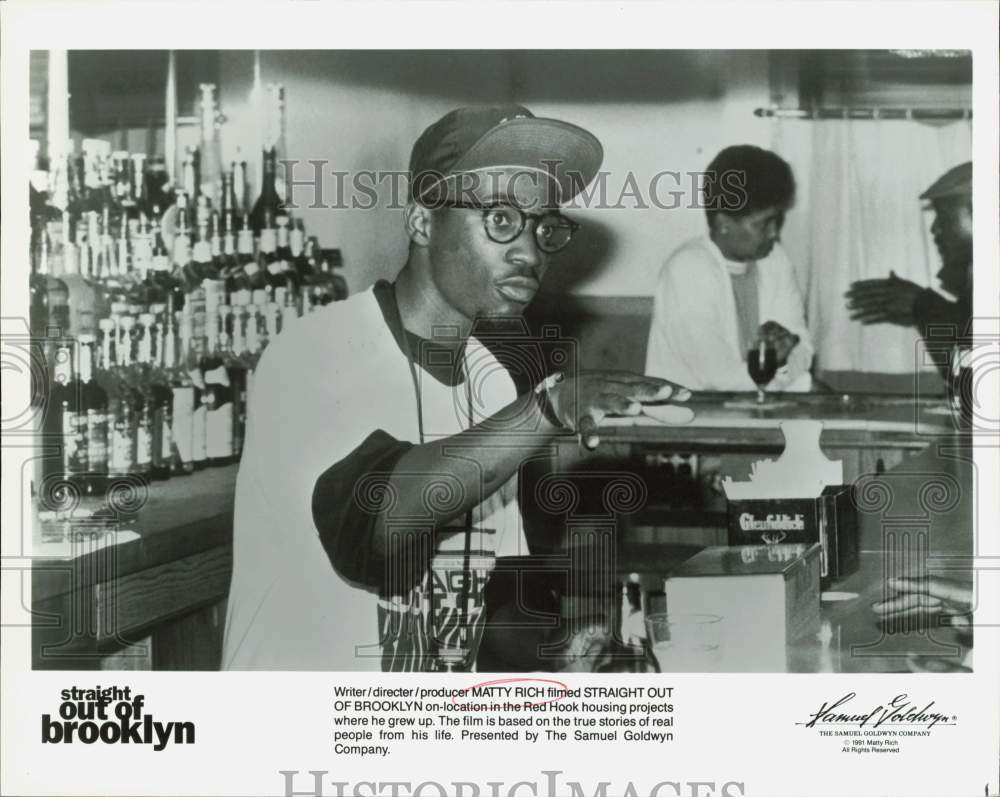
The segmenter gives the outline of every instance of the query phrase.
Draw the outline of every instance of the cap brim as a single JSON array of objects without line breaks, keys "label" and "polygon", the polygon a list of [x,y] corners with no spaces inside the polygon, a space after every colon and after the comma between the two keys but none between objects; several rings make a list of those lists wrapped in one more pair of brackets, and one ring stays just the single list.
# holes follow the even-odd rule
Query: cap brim
[{"label": "cap brim", "polygon": [[597,138],[582,128],[559,120],[533,117],[508,120],[488,131],[457,161],[449,171],[455,173],[504,168],[522,168],[551,176],[559,188],[558,203],[568,202],[592,181],[599,171],[603,158],[603,149]]}]

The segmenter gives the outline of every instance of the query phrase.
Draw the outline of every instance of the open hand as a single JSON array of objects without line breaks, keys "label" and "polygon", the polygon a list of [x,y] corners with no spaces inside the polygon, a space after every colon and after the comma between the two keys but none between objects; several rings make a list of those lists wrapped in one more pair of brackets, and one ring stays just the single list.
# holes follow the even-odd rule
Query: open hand
[{"label": "open hand", "polygon": [[911,327],[915,322],[913,311],[914,300],[925,290],[912,282],[897,277],[894,272],[890,272],[890,278],[855,281],[845,295],[851,320],[860,320],[863,324],[890,323]]},{"label": "open hand", "polygon": [[665,401],[684,402],[690,398],[691,390],[663,379],[621,371],[585,371],[572,378],[563,380],[548,390],[548,396],[553,412],[564,427],[577,433],[586,448],[595,449],[600,441],[596,430],[607,415],[640,415],[644,403]]}]

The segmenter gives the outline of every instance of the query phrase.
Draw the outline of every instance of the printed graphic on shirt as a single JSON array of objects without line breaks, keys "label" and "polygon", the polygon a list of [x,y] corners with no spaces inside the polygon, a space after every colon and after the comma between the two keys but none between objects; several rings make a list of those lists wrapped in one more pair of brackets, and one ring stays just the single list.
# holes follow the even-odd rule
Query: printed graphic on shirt
[{"label": "printed graphic on shirt", "polygon": [[421,580],[404,595],[380,595],[378,612],[383,671],[429,671],[446,664],[462,671],[472,668],[483,630],[485,586],[495,565],[496,532],[492,529],[474,528],[467,533],[462,529],[449,528],[441,530],[434,555]]}]

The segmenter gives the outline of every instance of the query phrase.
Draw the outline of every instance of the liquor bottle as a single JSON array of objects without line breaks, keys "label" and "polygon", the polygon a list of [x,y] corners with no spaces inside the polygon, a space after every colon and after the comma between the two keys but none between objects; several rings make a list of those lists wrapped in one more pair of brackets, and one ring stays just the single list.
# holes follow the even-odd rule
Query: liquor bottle
[{"label": "liquor bottle", "polygon": [[217,212],[224,216],[236,213],[235,204],[235,194],[233,188],[233,175],[231,171],[221,175],[221,180],[220,199]]},{"label": "liquor bottle", "polygon": [[110,178],[111,186],[112,203],[118,208],[128,207],[131,197],[131,189],[128,165],[129,161],[129,153],[125,150],[116,150],[111,153],[111,174]]},{"label": "liquor bottle", "polygon": [[250,225],[254,233],[259,235],[261,231],[280,215],[287,215],[276,189],[276,148],[265,149],[263,156],[262,179],[261,192],[254,205],[249,217]]},{"label": "liquor bottle", "polygon": [[277,248],[277,230],[270,224],[270,215],[266,214],[265,227],[261,228],[258,245],[258,263],[264,275],[265,284],[271,288],[271,295],[274,296],[277,289],[287,287],[283,264],[279,260]]},{"label": "liquor bottle", "polygon": [[247,164],[245,160],[237,160],[232,163],[232,178],[233,198],[234,202],[233,209],[233,216],[234,220],[239,220],[243,214],[247,212]]},{"label": "liquor bottle", "polygon": [[[58,335],[68,335],[70,331],[70,293],[65,281],[60,277],[62,258],[58,251],[57,257],[53,258],[54,245],[50,230],[59,228],[51,223],[39,230],[39,248],[36,273],[40,279],[35,280],[34,289],[39,293],[35,303],[39,308],[39,316],[37,324],[33,320],[32,327],[37,326],[40,336],[47,337],[51,331]],[[40,310],[43,294],[45,310]]]},{"label": "liquor bottle", "polygon": [[105,390],[97,381],[94,374],[95,347],[97,339],[95,335],[87,333],[79,335],[79,368],[78,372],[80,404],[86,428],[86,453],[87,467],[86,494],[102,494],[106,488],[109,472],[108,454],[109,449],[108,397]]},{"label": "liquor bottle", "polygon": [[[277,83],[267,84],[267,107],[266,112],[269,117],[266,121],[265,134],[265,144],[274,149],[276,162],[287,157],[285,121],[285,90],[283,84]],[[276,171],[275,185],[278,195],[283,201],[286,196],[286,183],[283,171]]]},{"label": "liquor bottle", "polygon": [[[195,388],[188,372],[192,330],[190,313],[179,311],[172,315],[168,312],[168,323],[164,332],[164,357],[171,394],[171,438],[173,445],[173,456],[171,460],[171,475],[190,474],[194,469],[193,452]],[[175,320],[179,328],[179,341],[174,326]]]},{"label": "liquor bottle", "polygon": [[124,373],[124,365],[129,359],[128,351],[132,343],[123,325],[122,306],[117,304],[112,309],[111,318],[101,321],[101,329],[104,334],[102,341],[102,378],[109,397],[109,478],[133,473],[135,461],[135,431],[131,395]]},{"label": "liquor bottle", "polygon": [[104,204],[97,225],[97,248],[95,259],[98,280],[104,285],[108,285],[110,281],[118,279],[119,275],[117,261],[115,257],[115,249],[111,233],[110,208],[109,204]]},{"label": "liquor bottle", "polygon": [[[167,305],[156,304],[151,306],[149,322],[152,349],[147,378],[148,390],[147,395],[151,398],[153,426],[151,478],[155,480],[167,480],[174,471],[174,449],[172,431],[173,423],[172,414],[173,396],[166,368]],[[172,333],[172,318],[168,324]]]},{"label": "liquor bottle", "polygon": [[228,343],[227,327],[229,312],[229,306],[217,302],[218,298],[210,295],[206,297],[206,314],[207,350],[199,365],[203,383],[203,402],[205,406],[206,444],[207,463],[214,466],[227,465],[233,461],[233,426],[234,422],[232,388],[225,364],[225,354]]},{"label": "liquor bottle", "polygon": [[[220,219],[224,217],[214,210],[210,218],[208,228],[203,236],[199,235],[199,240],[207,240],[213,269],[216,275],[225,273],[235,262],[235,243],[234,239],[227,253],[224,233],[220,227]],[[232,261],[228,260],[231,253]]]},{"label": "liquor bottle", "polygon": [[[67,504],[68,493],[67,482],[73,483],[74,470],[83,471],[86,467],[78,462],[80,448],[75,420],[72,416],[66,418],[66,411],[76,404],[72,388],[72,344],[64,338],[55,345],[50,363],[52,378],[47,388],[47,399],[41,421],[42,447],[58,446],[59,454],[41,454],[36,486],[40,509],[55,510]],[[81,453],[85,457],[85,447]],[[85,435],[85,425],[82,431]]]},{"label": "liquor bottle", "polygon": [[267,285],[265,273],[261,268],[254,251],[253,233],[246,216],[243,227],[239,230],[237,237],[237,259],[239,267],[236,271],[243,274],[233,273],[234,283],[240,290],[245,289],[250,291],[263,290]]},{"label": "liquor bottle", "polygon": [[297,314],[301,314],[301,303],[302,283],[295,265],[295,258],[291,246],[291,231],[289,227],[290,222],[288,218],[283,217],[278,220],[276,236],[277,240],[277,258],[283,271],[284,283],[288,291],[288,302],[296,308]]},{"label": "liquor bottle", "polygon": [[129,237],[129,226],[127,213],[123,211],[119,219],[119,230],[117,238],[115,240],[115,258],[117,266],[118,275],[121,280],[126,281],[132,277],[133,269],[132,254]]},{"label": "liquor bottle", "polygon": [[[83,239],[83,227],[78,225],[78,245],[72,241],[65,241],[62,248],[64,272],[61,278],[69,291],[69,324],[68,331],[70,335],[76,336],[82,333],[96,334],[98,319],[106,314],[103,290],[92,280],[80,272],[79,251],[90,251]],[[62,231],[70,228],[70,216],[66,212],[63,216]]]},{"label": "liquor bottle", "polygon": [[145,212],[140,212],[134,233],[131,238],[132,248],[132,265],[135,278],[142,282],[146,282],[152,265],[153,250],[154,244]]},{"label": "liquor bottle", "polygon": [[200,470],[207,465],[207,431],[206,420],[207,410],[204,393],[205,385],[200,365],[208,350],[208,327],[207,298],[210,292],[215,294],[214,281],[205,279],[200,288],[189,293],[185,315],[190,321],[191,334],[185,355],[185,364],[194,389],[192,417],[192,461],[194,470]]},{"label": "liquor bottle", "polygon": [[148,200],[148,193],[146,183],[146,170],[145,166],[146,156],[144,153],[133,153],[131,156],[132,195],[135,209],[139,212],[149,213]]},{"label": "liquor bottle", "polygon": [[[220,275],[225,275],[237,265],[237,253],[235,225],[233,215],[216,216],[215,230],[218,238],[219,259],[216,261],[217,271]],[[214,251],[215,244],[213,241],[213,260],[215,260]]]},{"label": "liquor bottle", "polygon": [[200,116],[201,138],[199,151],[200,155],[200,194],[206,197],[210,205],[217,207],[220,203],[220,182],[222,175],[222,166],[218,133],[218,115],[215,98],[215,84],[203,83],[198,85],[201,93],[200,104]]},{"label": "liquor bottle", "polygon": [[184,298],[184,293],[183,289],[174,278],[174,272],[171,266],[171,259],[164,241],[159,223],[154,216],[152,224],[153,247],[150,268],[147,274],[147,304],[151,309],[153,305],[166,306],[168,296],[174,296],[174,300],[182,305]]},{"label": "liquor bottle", "polygon": [[[153,316],[149,313],[142,313],[138,319],[136,350],[136,363],[126,365],[132,401],[132,409],[135,415],[135,465],[133,472],[148,477],[152,476],[155,435],[157,431],[153,418],[153,399],[149,384],[149,367],[151,363],[153,343],[152,326]],[[131,315],[122,319],[122,324],[129,330],[133,327]]]},{"label": "liquor bottle", "polygon": [[196,197],[200,188],[200,182],[198,178],[195,162],[195,152],[191,147],[187,147],[182,160],[181,171],[181,185],[184,192],[191,201]]},{"label": "liquor bottle", "polygon": [[238,461],[242,451],[246,418],[248,371],[250,366],[249,352],[247,346],[247,325],[250,319],[247,309],[250,305],[241,303],[246,297],[240,297],[240,302],[232,305],[230,349],[225,358],[225,365],[231,386],[233,407],[233,456]]},{"label": "liquor bottle", "polygon": [[176,226],[172,248],[172,260],[175,269],[182,269],[190,262],[191,256],[192,240],[189,228],[187,201],[186,196],[182,192],[178,192],[176,202]]}]

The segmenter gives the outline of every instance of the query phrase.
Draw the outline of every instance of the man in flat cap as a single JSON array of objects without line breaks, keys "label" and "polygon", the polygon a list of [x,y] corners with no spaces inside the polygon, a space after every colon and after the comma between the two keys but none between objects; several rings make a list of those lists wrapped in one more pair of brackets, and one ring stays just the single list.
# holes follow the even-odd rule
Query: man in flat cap
[{"label": "man in flat cap", "polygon": [[557,209],[594,178],[604,155],[599,141],[584,129],[562,121],[535,117],[523,106],[458,108],[425,130],[412,150],[410,200],[404,213],[410,252],[398,276],[304,318],[269,346],[260,361],[236,491],[233,574],[223,654],[224,668],[292,670],[423,670],[472,667],[483,628],[483,591],[497,557],[529,553],[517,500],[519,466],[548,448],[556,434],[576,434],[588,448],[598,444],[598,425],[608,413],[638,414],[644,401],[686,401],[690,392],[662,379],[621,373],[538,374],[533,389],[519,395],[507,370],[475,335],[479,320],[519,316],[535,294],[555,252],[569,245],[577,226]]},{"label": "man in flat cap", "polygon": [[[951,325],[957,337],[968,334],[972,313],[972,295],[973,277],[972,162],[967,162],[951,169],[931,185],[919,198],[930,201],[935,215],[931,231],[943,265],[936,275],[943,289],[957,298],[953,302],[935,291],[900,278],[891,272],[889,278],[859,281],[852,284],[846,295],[852,318],[865,324],[888,323],[914,327],[927,339],[929,326]],[[947,370],[947,355],[941,350],[933,349],[929,352],[941,370]]]}]

